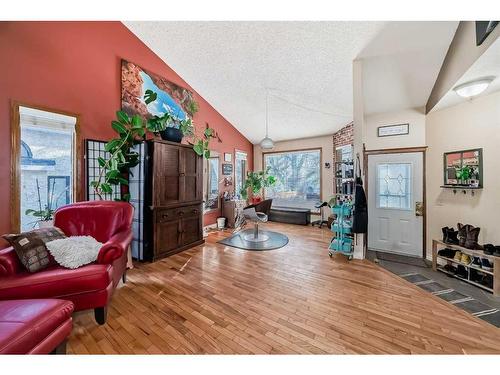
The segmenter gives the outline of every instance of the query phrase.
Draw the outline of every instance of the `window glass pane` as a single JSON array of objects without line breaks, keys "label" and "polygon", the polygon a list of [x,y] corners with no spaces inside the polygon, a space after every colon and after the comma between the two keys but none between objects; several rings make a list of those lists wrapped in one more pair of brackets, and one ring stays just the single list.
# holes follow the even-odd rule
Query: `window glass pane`
[{"label": "window glass pane", "polygon": [[205,209],[214,209],[218,208],[218,200],[219,193],[218,189],[219,185],[219,157],[212,157],[208,159],[207,182],[207,187],[205,201]]},{"label": "window glass pane", "polygon": [[265,189],[265,198],[273,198],[273,206],[291,207],[300,208],[308,208],[314,211],[318,210],[313,206],[321,199],[320,196],[321,189],[320,184],[320,150],[303,151],[265,154],[264,159],[264,168],[270,167],[270,174],[276,177],[276,185]]},{"label": "window glass pane", "polygon": [[377,193],[377,207],[382,208],[386,208],[407,210],[411,210],[411,164],[407,163],[389,163],[385,164],[377,164],[377,171],[378,188]]},{"label": "window glass pane", "polygon": [[236,152],[235,159],[235,194],[236,198],[240,198],[241,196],[240,192],[243,186],[246,176],[246,154],[241,152]]},{"label": "window glass pane", "polygon": [[41,216],[26,215],[26,210],[30,209],[37,211],[54,210],[63,205],[71,203],[72,199],[73,146],[74,130],[60,130],[50,126],[26,124],[21,121],[21,157],[20,162],[21,176],[21,230],[26,231],[35,227]]}]

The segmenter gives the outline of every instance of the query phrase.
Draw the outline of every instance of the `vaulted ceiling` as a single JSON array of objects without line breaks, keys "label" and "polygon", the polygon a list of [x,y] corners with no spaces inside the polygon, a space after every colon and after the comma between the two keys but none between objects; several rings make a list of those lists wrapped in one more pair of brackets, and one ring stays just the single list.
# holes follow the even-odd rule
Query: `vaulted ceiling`
[{"label": "vaulted ceiling", "polygon": [[353,119],[352,62],[356,58],[364,59],[365,105],[369,112],[377,112],[403,106],[424,105],[427,99],[455,29],[457,22],[125,22],[126,26],[134,33],[252,142],[258,143],[265,135],[265,107],[266,89],[269,93],[269,134],[275,141],[331,134]]}]

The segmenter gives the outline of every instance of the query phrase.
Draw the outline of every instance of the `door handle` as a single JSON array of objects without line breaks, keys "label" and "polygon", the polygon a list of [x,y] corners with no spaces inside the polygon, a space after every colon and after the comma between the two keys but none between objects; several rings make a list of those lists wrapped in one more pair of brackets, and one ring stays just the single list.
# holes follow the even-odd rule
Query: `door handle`
[{"label": "door handle", "polygon": [[415,216],[423,216],[424,214],[424,207],[423,202],[415,202]]}]

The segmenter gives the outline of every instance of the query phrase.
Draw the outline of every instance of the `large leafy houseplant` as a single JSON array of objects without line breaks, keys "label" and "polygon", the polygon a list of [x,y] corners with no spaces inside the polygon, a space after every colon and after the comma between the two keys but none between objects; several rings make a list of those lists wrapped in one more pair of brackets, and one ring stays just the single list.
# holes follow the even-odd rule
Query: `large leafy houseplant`
[{"label": "large leafy houseplant", "polygon": [[276,183],[276,178],[268,173],[270,169],[269,167],[264,171],[260,171],[256,172],[250,171],[247,173],[247,177],[241,190],[240,191],[241,196],[245,199],[248,199],[248,194],[249,190],[251,191],[253,196],[255,196],[259,194],[263,188],[271,186]]},{"label": "large leafy houseplant", "polygon": [[[99,156],[98,161],[100,168],[100,172],[96,181],[90,183],[98,197],[102,200],[105,194],[113,194],[113,186],[128,185],[128,177],[131,169],[139,164],[139,154],[133,150],[134,146],[144,141],[148,134],[153,135],[176,123],[197,154],[206,158],[210,157],[209,143],[211,138],[215,138],[213,129],[207,127],[201,136],[196,134],[195,126],[190,118],[179,120],[169,112],[159,116],[153,116],[146,119],[137,114],[130,116],[123,111],[116,111],[116,120],[112,121],[111,126],[118,136],[106,143],[105,150],[111,155],[106,159]],[[144,97],[146,105],[156,101],[158,95],[150,90],[146,90]],[[194,114],[198,107],[197,102],[190,104],[189,112]],[[124,193],[118,200],[130,201],[130,193]]]}]

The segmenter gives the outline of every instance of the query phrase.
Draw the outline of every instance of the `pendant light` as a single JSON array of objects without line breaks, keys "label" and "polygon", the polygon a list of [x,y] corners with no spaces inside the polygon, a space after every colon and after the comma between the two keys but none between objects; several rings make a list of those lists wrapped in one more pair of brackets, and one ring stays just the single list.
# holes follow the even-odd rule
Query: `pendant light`
[{"label": "pendant light", "polygon": [[269,96],[267,88],[266,90],[266,133],[265,137],[260,143],[261,148],[265,150],[268,150],[273,148],[274,146],[274,142],[268,136],[268,129],[269,117],[268,106]]}]

